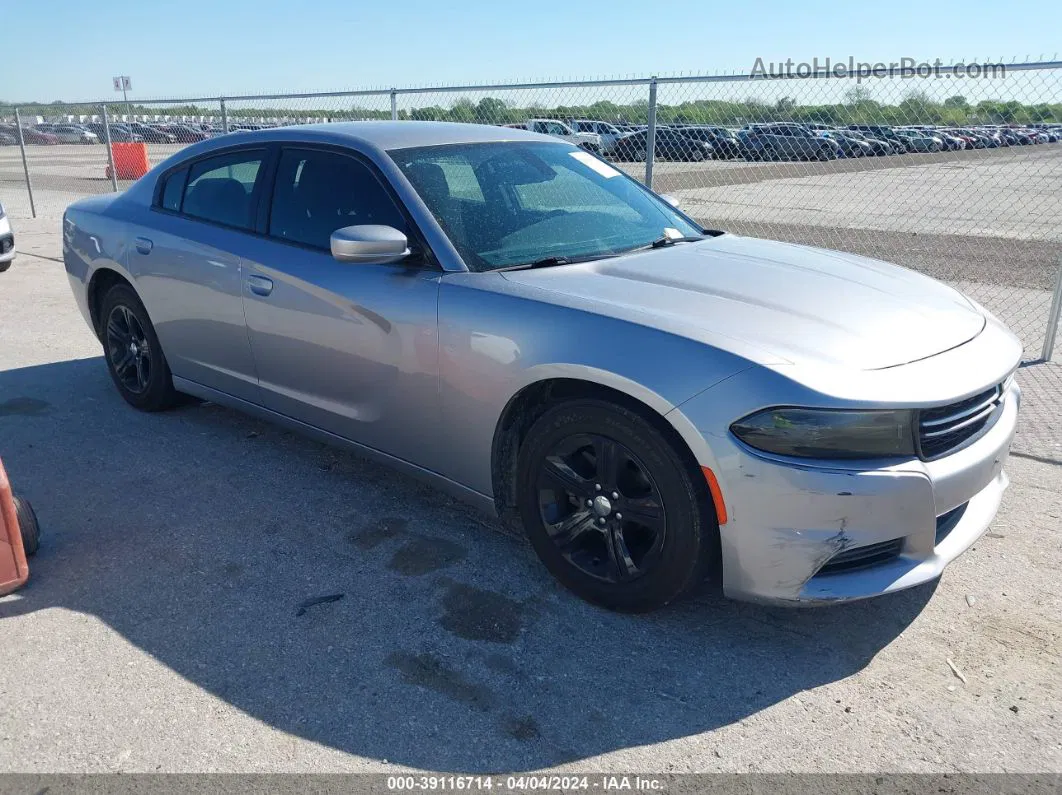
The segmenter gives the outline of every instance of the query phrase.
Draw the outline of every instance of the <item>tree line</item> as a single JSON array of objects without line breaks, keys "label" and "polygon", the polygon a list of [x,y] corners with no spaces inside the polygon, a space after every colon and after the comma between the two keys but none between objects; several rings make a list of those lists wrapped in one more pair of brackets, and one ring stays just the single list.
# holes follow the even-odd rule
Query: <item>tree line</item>
[{"label": "tree line", "polygon": [[[959,94],[937,102],[922,92],[913,92],[895,105],[876,101],[864,88],[852,88],[841,102],[829,104],[802,104],[788,96],[771,103],[755,97],[738,100],[697,99],[675,104],[658,103],[657,119],[660,124],[693,124],[740,126],[749,123],[784,122],[835,124],[936,124],[940,125],[1062,123],[1062,103],[1025,104],[1015,100],[985,100],[972,103]],[[400,119],[506,124],[522,122],[531,117],[567,119],[586,118],[628,124],[647,124],[649,111],[648,99],[626,104],[603,100],[588,104],[556,105],[512,103],[498,97],[486,96],[477,101],[463,96],[448,106],[435,104],[397,111]],[[390,119],[390,111],[355,105],[346,108],[326,107],[260,107],[231,103],[227,108],[228,119],[275,118],[324,118],[332,120]],[[220,108],[193,104],[164,106],[133,103],[108,103],[108,114],[114,117],[131,113],[138,116],[220,116]],[[99,105],[69,105],[59,102],[20,105],[22,116],[56,117],[71,114],[99,114]],[[13,117],[14,105],[0,102],[0,117]]]}]

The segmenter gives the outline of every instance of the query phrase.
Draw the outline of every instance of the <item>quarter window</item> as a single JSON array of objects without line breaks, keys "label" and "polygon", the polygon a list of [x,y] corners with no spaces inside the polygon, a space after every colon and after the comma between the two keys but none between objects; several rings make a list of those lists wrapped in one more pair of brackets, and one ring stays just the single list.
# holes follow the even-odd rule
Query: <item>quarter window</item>
[{"label": "quarter window", "polygon": [[188,172],[188,168],[183,168],[169,175],[164,184],[160,199],[160,206],[164,209],[175,212],[180,210],[181,201]]},{"label": "quarter window", "polygon": [[270,235],[284,240],[329,250],[331,234],[338,229],[354,225],[377,224],[390,226],[408,234],[404,218],[381,184],[367,166],[350,157],[331,152],[306,150],[285,149],[280,157],[271,207],[269,229]]},{"label": "quarter window", "polygon": [[263,152],[258,151],[233,153],[199,161],[191,166],[181,209],[184,214],[197,218],[243,229],[253,229],[252,206],[252,193],[263,159]]}]

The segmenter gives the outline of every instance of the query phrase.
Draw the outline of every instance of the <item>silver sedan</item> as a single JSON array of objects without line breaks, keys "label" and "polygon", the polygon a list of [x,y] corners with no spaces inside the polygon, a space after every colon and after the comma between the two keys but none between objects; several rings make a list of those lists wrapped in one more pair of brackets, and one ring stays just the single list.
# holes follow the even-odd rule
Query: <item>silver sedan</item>
[{"label": "silver sedan", "polygon": [[80,200],[64,216],[64,256],[75,298],[100,343],[116,389],[133,407],[150,411],[172,407],[185,394],[235,407],[348,447],[421,477],[522,527],[546,567],[577,595],[614,609],[646,611],[710,583],[732,597],[789,604],[830,602],[873,596],[932,580],[992,522],[1007,482],[1003,469],[1014,432],[1021,391],[1013,380],[1022,352],[1018,341],[992,314],[951,288],[903,268],[855,256],[711,231],[593,154],[547,136],[498,127],[414,122],[367,122],[236,133],[188,146],[119,195]]}]

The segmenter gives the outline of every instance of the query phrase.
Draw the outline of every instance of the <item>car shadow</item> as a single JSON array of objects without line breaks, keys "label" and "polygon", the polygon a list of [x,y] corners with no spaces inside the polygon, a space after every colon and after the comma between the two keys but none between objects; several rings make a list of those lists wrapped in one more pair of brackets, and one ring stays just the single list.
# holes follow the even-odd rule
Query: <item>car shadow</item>
[{"label": "car shadow", "polygon": [[353,754],[425,769],[474,772],[527,770],[701,733],[732,724],[807,689],[852,676],[913,621],[933,593],[932,585],[862,603],[812,611],[765,608],[706,596],[645,616],[618,615],[589,606],[557,587],[523,540],[433,489],[352,456],[206,402],[150,416],[122,404],[98,357],[0,372],[0,451],[15,489],[33,501],[45,535],[26,589],[0,603],[0,619],[60,607],[99,617],[124,638],[206,691],[273,727]]}]

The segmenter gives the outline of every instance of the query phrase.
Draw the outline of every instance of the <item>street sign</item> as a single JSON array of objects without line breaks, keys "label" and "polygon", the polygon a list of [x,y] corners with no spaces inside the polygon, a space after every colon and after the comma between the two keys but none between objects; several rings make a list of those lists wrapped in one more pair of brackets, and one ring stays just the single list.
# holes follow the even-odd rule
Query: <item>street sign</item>
[{"label": "street sign", "polygon": [[129,76],[115,76],[113,79],[113,86],[115,91],[127,91],[131,90],[131,80]]}]

